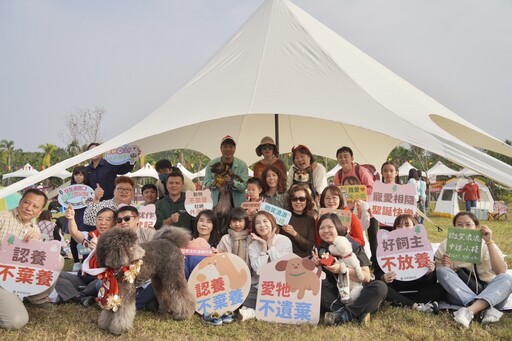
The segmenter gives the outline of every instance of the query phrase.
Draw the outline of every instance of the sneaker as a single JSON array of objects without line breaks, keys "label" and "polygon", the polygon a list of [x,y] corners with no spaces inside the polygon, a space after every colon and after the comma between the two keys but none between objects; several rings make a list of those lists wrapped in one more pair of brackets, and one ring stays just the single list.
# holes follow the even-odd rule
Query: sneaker
[{"label": "sneaker", "polygon": [[238,313],[237,318],[240,322],[255,318],[255,309],[243,306],[239,309]]},{"label": "sneaker", "polygon": [[35,308],[48,311],[53,311],[55,307],[54,304],[53,304],[49,302],[45,302],[37,304],[31,303],[29,300],[25,301],[26,304]]},{"label": "sneaker", "polygon": [[95,305],[97,303],[96,298],[97,297],[91,296],[87,296],[82,298],[81,302],[84,307],[91,307]]},{"label": "sneaker", "polygon": [[221,316],[222,322],[224,324],[229,324],[233,322],[234,322],[235,318],[234,320],[235,314],[233,312],[229,311],[228,311]]},{"label": "sneaker", "polygon": [[417,304],[416,310],[427,313],[432,313],[436,315],[440,314],[440,310],[437,302],[436,301],[432,301],[434,302],[422,303]]},{"label": "sneaker", "polygon": [[351,321],[351,318],[348,312],[343,308],[342,308],[335,312],[326,312],[324,316],[324,324],[327,325],[336,325],[346,323]]},{"label": "sneaker", "polygon": [[493,307],[490,307],[482,312],[481,317],[482,318],[481,322],[482,324],[497,323],[503,315],[503,312],[502,312],[498,310]]},{"label": "sneaker", "polygon": [[203,319],[204,322],[209,325],[220,326],[223,324],[222,318],[221,317],[218,313],[214,312],[215,313],[208,314],[204,314],[202,319]]},{"label": "sneaker", "polygon": [[465,307],[463,307],[459,309],[454,313],[454,317],[455,321],[462,325],[465,329],[469,328],[469,326],[474,317],[474,315],[472,311]]}]

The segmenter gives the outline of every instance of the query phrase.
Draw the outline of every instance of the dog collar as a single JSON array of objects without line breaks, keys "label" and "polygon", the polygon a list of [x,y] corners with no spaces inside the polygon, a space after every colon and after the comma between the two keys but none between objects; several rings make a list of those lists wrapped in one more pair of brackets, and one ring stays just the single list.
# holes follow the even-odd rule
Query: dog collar
[{"label": "dog collar", "polygon": [[350,253],[344,256],[342,256],[342,259],[344,259],[348,258],[352,256],[353,252]]}]

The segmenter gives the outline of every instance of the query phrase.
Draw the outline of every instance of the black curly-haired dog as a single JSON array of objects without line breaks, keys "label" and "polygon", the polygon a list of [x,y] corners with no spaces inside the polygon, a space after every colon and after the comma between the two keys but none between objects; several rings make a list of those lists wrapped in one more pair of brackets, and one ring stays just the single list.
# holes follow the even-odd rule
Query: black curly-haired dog
[{"label": "black curly-haired dog", "polygon": [[195,298],[188,288],[184,272],[184,258],[180,248],[184,248],[192,238],[189,231],[175,227],[162,227],[149,242],[137,244],[137,236],[135,232],[126,228],[115,227],[104,233],[99,238],[96,250],[98,265],[116,270],[122,268],[142,259],[143,263],[134,283],[124,280],[124,271],[119,271],[116,276],[119,287],[119,295],[121,303],[117,311],[103,309],[99,317],[98,323],[99,327],[118,335],[123,333],[132,328],[136,310],[135,303],[136,287],[151,279],[152,283],[159,305],[159,312],[164,313],[170,313],[175,320],[183,320],[191,317],[195,310]]}]

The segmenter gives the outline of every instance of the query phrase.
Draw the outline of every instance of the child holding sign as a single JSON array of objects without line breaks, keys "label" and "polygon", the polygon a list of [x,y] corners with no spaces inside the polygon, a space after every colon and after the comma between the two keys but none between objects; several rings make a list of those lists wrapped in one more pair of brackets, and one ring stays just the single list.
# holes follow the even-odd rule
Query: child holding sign
[{"label": "child holding sign", "polygon": [[[454,312],[454,320],[467,329],[476,314],[481,313],[482,324],[497,323],[503,314],[499,309],[506,303],[507,299],[512,292],[512,276],[506,273],[507,265],[501,251],[492,239],[493,232],[487,225],[480,226],[477,218],[474,214],[467,212],[459,212],[453,219],[454,227],[481,231],[482,240],[479,264],[466,263],[452,260],[448,251],[447,239],[441,243],[435,255],[438,276],[440,284],[447,290],[447,302],[464,307]],[[469,278],[473,277],[483,285],[484,289],[480,292],[477,288],[475,293],[459,276],[457,272],[462,269],[469,272]]]},{"label": "child holding sign", "polygon": [[222,237],[217,247],[217,252],[223,252],[232,253],[242,258],[250,267],[248,251],[248,246],[252,240],[246,228],[249,225],[248,216],[244,209],[239,207],[231,209],[228,222],[229,228],[228,233]]},{"label": "child holding sign", "polygon": [[[439,314],[438,301],[442,300],[445,296],[445,292],[442,286],[438,283],[435,274],[435,264],[431,260],[428,264],[428,269],[426,274],[419,278],[409,281],[396,280],[396,273],[393,271],[384,272],[376,261],[374,264],[374,272],[375,278],[382,281],[388,285],[388,293],[385,299],[395,305],[400,305],[406,307],[410,307],[418,311]],[[413,229],[417,224],[416,220],[412,215],[402,214],[396,218],[392,229],[394,230],[403,228],[408,229]]]}]

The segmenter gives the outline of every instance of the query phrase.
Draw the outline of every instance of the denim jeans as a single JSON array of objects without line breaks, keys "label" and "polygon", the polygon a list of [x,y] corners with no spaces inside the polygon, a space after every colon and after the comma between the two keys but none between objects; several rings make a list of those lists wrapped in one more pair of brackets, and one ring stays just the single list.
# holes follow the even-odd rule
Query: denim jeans
[{"label": "denim jeans", "polygon": [[466,201],[466,210],[467,212],[471,212],[471,207],[475,207],[475,209],[477,205],[477,201],[475,200],[471,201]]},{"label": "denim jeans", "polygon": [[467,286],[451,268],[444,266],[442,266],[437,269],[437,277],[440,283],[447,292],[447,301],[452,304],[464,306],[468,306],[472,301],[479,299],[485,300],[492,307],[499,309],[503,307],[512,291],[512,276],[506,273],[499,274],[489,283],[483,291],[478,294],[476,294]]}]

